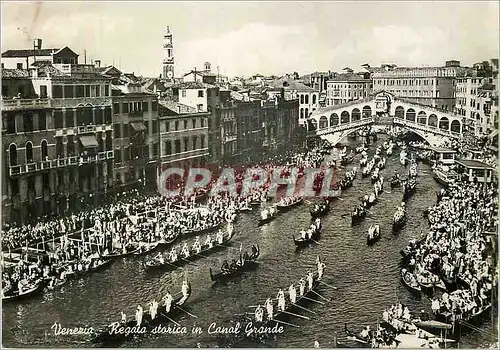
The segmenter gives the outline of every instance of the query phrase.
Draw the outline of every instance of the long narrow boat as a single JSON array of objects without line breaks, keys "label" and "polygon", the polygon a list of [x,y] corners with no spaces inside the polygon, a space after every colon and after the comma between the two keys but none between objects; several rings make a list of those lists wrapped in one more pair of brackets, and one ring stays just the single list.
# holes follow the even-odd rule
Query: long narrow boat
[{"label": "long narrow boat", "polygon": [[357,210],[352,213],[351,218],[351,225],[353,226],[357,224],[363,220],[366,216],[367,212],[365,209],[360,209],[362,210]]},{"label": "long narrow boat", "polygon": [[166,259],[162,262],[155,258],[146,261],[144,265],[146,269],[162,269],[171,270],[185,265],[200,258],[205,257],[209,253],[222,249],[227,248],[227,246],[230,242],[233,237],[233,233],[231,232],[224,239],[222,244],[218,244],[217,242],[213,242],[212,247],[206,245],[202,246],[200,253],[195,253],[191,254],[187,257],[182,257],[179,255],[175,261],[171,261],[170,259]]},{"label": "long narrow boat", "polygon": [[362,337],[358,334],[352,331],[347,328],[347,323],[345,323],[345,327],[344,329],[348,339],[352,341],[355,341],[362,344],[369,344],[370,342],[369,336],[368,338],[364,338]]},{"label": "long narrow boat", "polygon": [[280,203],[276,204],[277,209],[280,211],[285,211],[289,210],[294,207],[300,205],[303,201],[305,199],[301,198],[299,198],[287,204],[282,204]]},{"label": "long narrow boat", "polygon": [[191,235],[191,234],[195,235],[203,233],[209,232],[218,228],[219,228],[223,222],[222,220],[212,224],[194,228],[184,232],[183,234],[186,235]]},{"label": "long narrow boat", "polygon": [[262,212],[261,210],[260,217],[258,223],[259,226],[263,225],[272,221],[277,217],[277,210],[275,210],[272,212],[268,210],[267,209],[267,213],[265,217],[263,217]]},{"label": "long narrow boat", "polygon": [[116,249],[110,252],[109,254],[103,255],[103,258],[110,259],[120,258],[128,256],[135,255],[136,253],[141,251],[141,246],[140,248],[138,244],[133,244],[125,247],[125,250],[121,250]]},{"label": "long narrow boat", "polygon": [[398,215],[399,211],[397,211],[394,215],[393,219],[393,223],[392,228],[393,226],[393,232],[397,232],[405,225],[406,221],[406,214],[403,210],[403,213]]},{"label": "long narrow boat", "polygon": [[321,234],[321,231],[319,230],[315,230],[312,235],[311,238],[305,237],[307,238],[303,238],[299,237],[297,240],[293,234],[292,236],[295,246],[298,248],[301,247],[308,246],[318,240]]},{"label": "long narrow boat", "polygon": [[241,275],[243,272],[248,271],[254,268],[258,265],[256,261],[260,254],[260,250],[258,245],[256,245],[257,251],[253,254],[245,261],[243,266],[239,266],[236,270],[232,270],[227,273],[221,272],[223,271],[214,273],[211,268],[209,268],[211,280],[214,283],[226,281],[237,276]]},{"label": "long narrow boat", "polygon": [[380,232],[380,228],[379,225],[374,225],[376,226],[370,226],[370,227],[367,234],[367,244],[370,245],[374,244],[375,242],[379,240],[381,236]]},{"label": "long narrow boat", "polygon": [[310,209],[310,214],[312,219],[314,219],[327,214],[330,210],[330,204],[328,201],[325,203],[323,203],[319,205],[318,204],[318,208],[314,208]]},{"label": "long narrow boat", "polygon": [[10,291],[11,292],[6,295],[5,296],[2,292],[2,301],[3,303],[11,301],[19,300],[31,297],[42,291],[43,284],[41,279],[39,279],[31,283],[29,287],[21,292],[20,293],[18,289]]},{"label": "long narrow boat", "polygon": [[144,330],[144,332],[129,332],[131,333],[113,331],[115,324],[111,324],[95,333],[91,339],[92,343],[111,345],[131,337],[143,334],[147,334],[156,326],[167,324],[172,322],[172,318],[179,314],[182,310],[181,308],[188,300],[191,294],[191,286],[189,283],[187,293],[185,296],[180,292],[176,294],[172,302],[172,306],[168,314],[165,311],[163,305],[159,305],[156,316],[153,320],[150,314],[149,308],[144,308],[141,325],[137,328],[137,322],[134,316],[125,322],[119,323],[119,327],[123,327],[123,329],[129,329]]}]

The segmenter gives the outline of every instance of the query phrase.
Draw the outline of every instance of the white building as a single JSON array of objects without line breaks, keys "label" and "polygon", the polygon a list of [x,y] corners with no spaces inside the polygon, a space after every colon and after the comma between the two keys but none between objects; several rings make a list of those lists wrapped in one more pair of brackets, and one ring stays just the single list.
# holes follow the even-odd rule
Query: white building
[{"label": "white building", "polygon": [[78,64],[78,55],[68,47],[66,46],[62,48],[42,49],[41,47],[42,41],[38,40],[34,49],[24,49],[20,50],[16,49],[8,50],[2,53],[1,58],[1,67],[7,69],[27,69],[36,61],[41,61],[52,64]]},{"label": "white building", "polygon": [[206,84],[198,82],[190,82],[188,83],[183,83],[179,88],[179,103],[195,108],[197,113],[208,112],[209,101],[211,97],[214,97],[218,93],[218,89],[215,85]]}]

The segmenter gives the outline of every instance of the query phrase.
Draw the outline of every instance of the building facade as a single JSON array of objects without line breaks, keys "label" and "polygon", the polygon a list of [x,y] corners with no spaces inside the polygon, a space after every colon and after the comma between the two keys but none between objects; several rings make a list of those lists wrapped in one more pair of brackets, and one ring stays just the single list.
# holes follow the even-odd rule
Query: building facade
[{"label": "building facade", "polygon": [[393,65],[384,65],[380,68],[374,69],[372,74],[373,80],[373,89],[376,91],[386,91],[415,103],[429,106],[447,111],[454,111],[456,103],[455,100],[455,79],[466,76],[472,73],[471,69],[460,66],[460,62],[456,61],[447,61],[444,67],[397,67]]},{"label": "building facade", "polygon": [[332,79],[327,81],[326,98],[326,106],[330,106],[342,104],[351,101],[365,98],[373,91],[373,84],[369,73],[360,73],[358,74],[350,72],[337,75],[337,76]]}]

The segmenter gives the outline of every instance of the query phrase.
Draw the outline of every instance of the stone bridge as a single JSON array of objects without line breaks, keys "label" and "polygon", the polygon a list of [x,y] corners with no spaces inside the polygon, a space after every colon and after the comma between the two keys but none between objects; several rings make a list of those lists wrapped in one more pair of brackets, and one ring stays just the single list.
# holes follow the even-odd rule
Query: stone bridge
[{"label": "stone bridge", "polygon": [[316,110],[309,116],[307,126],[309,136],[318,136],[329,141],[334,146],[350,133],[370,125],[396,125],[407,129],[419,135],[432,146],[439,146],[444,139],[461,138],[463,129],[462,117],[446,111],[400,99],[389,93],[382,91],[361,100],[352,101],[345,104],[327,107]]}]

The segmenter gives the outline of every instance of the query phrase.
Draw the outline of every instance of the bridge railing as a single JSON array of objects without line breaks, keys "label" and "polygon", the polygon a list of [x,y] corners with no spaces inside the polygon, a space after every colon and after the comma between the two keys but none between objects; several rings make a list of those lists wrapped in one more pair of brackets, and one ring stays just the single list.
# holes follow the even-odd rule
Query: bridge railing
[{"label": "bridge railing", "polygon": [[417,122],[405,120],[403,119],[394,117],[394,123],[400,125],[412,127],[412,128],[426,132],[430,132],[441,136],[446,136],[455,138],[459,138],[461,137],[461,133],[456,132],[449,130],[442,129],[438,127],[422,124],[417,123]]},{"label": "bridge railing", "polygon": [[318,136],[325,135],[330,133],[341,132],[347,130],[356,128],[367,125],[373,124],[376,120],[372,117],[368,118],[366,118],[353,122],[331,126],[330,126],[326,128],[313,130],[307,133],[311,136]]}]

